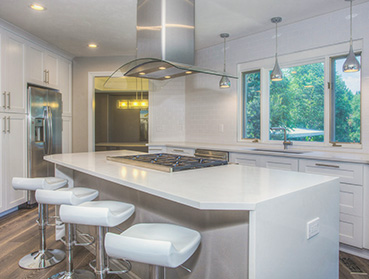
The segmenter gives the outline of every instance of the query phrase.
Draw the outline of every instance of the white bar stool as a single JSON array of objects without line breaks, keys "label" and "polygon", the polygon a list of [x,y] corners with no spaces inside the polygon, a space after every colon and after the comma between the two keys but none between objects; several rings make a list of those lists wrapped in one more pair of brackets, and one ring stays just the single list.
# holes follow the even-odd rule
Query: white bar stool
[{"label": "white bar stool", "polygon": [[[65,253],[58,249],[46,249],[46,240],[45,229],[48,222],[48,207],[43,204],[38,204],[38,211],[39,217],[37,221],[39,225],[40,237],[40,247],[39,251],[34,252],[23,257],[19,262],[19,266],[25,269],[43,269],[54,265],[62,261],[65,257]],[[53,177],[35,178],[29,178],[13,177],[12,182],[13,188],[16,190],[30,190],[45,189],[54,190],[62,187],[67,184],[67,180]]]},{"label": "white bar stool", "polygon": [[105,240],[105,248],[108,256],[115,258],[124,259],[145,263],[150,265],[150,279],[161,279],[165,278],[165,267],[175,268],[181,265],[190,258],[197,249],[201,240],[201,236],[199,232],[178,225],[157,223],[144,223],[133,225],[121,234],[107,233]]},{"label": "white bar stool", "polygon": [[[50,190],[40,189],[36,190],[36,198],[37,202],[47,204],[60,205],[64,204],[73,205],[77,205],[87,201],[91,201],[97,197],[99,193],[98,191],[90,188],[75,187],[73,188],[64,188],[56,190]],[[66,270],[58,273],[49,278],[56,279],[94,279],[95,277],[94,273],[90,271],[86,270],[73,270],[73,246],[84,245],[76,243],[75,230],[75,224],[66,223],[65,238],[65,247],[67,255]]]},{"label": "white bar stool", "polygon": [[132,216],[135,210],[134,205],[126,203],[114,201],[92,201],[83,203],[77,206],[65,205],[61,205],[60,210],[60,217],[63,222],[70,223],[95,226],[97,227],[96,252],[96,265],[94,266],[90,262],[90,267],[94,269],[97,279],[102,279],[106,278],[106,275],[111,273],[116,274],[128,272],[126,271],[109,271],[109,263],[105,253],[104,242],[105,235],[108,227],[114,227],[122,223]]}]

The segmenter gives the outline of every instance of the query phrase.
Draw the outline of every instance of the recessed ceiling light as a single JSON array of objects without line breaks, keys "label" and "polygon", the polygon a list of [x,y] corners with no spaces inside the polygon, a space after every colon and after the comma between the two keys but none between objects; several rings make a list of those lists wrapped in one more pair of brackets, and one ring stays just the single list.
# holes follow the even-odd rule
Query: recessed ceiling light
[{"label": "recessed ceiling light", "polygon": [[37,4],[31,4],[30,7],[31,8],[37,11],[43,11],[47,9],[41,5]]},{"label": "recessed ceiling light", "polygon": [[166,79],[170,79],[172,77],[170,76],[165,76]]},{"label": "recessed ceiling light", "polygon": [[97,44],[93,43],[91,43],[87,46],[90,48],[97,48]]},{"label": "recessed ceiling light", "polygon": [[141,72],[140,71],[139,75],[145,75],[147,73]]},{"label": "recessed ceiling light", "polygon": [[187,71],[184,73],[189,74],[193,73],[191,72],[193,71]]},{"label": "recessed ceiling light", "polygon": [[158,68],[161,70],[165,70],[167,68],[162,66]]}]

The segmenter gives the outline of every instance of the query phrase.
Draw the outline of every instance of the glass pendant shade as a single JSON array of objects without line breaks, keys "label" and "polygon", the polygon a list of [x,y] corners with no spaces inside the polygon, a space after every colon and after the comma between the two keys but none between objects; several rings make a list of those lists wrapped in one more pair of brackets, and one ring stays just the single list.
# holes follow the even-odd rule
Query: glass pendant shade
[{"label": "glass pendant shade", "polygon": [[275,65],[272,72],[270,77],[272,81],[281,81],[283,79],[283,75],[280,67],[278,61],[277,56],[275,60]]},{"label": "glass pendant shade", "polygon": [[358,60],[356,58],[355,54],[354,54],[352,45],[350,45],[350,50],[348,55],[343,65],[343,72],[355,72],[360,71],[360,64]]},{"label": "glass pendant shade", "polygon": [[224,76],[223,75],[219,83],[219,87],[223,89],[228,88],[230,88],[231,84],[231,83],[228,77]]}]

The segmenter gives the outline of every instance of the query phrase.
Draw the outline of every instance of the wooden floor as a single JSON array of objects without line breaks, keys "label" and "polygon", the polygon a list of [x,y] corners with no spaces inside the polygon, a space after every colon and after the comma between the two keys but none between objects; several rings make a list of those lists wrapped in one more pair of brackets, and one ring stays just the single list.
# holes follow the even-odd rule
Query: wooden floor
[{"label": "wooden floor", "polygon": [[[19,210],[4,217],[0,218],[0,279],[46,279],[59,272],[65,270],[65,262],[61,263],[49,268],[42,270],[24,270],[18,266],[18,262],[21,257],[32,251],[38,250],[39,242],[38,225],[34,222],[37,217],[37,208],[25,209]],[[83,247],[75,247],[74,254],[74,266],[77,268],[92,270],[88,267],[88,263],[95,257]],[[340,252],[340,257],[348,258],[352,259],[355,263],[362,270],[369,274],[369,260],[368,260]],[[339,279],[369,279],[369,275],[354,275],[340,262]],[[48,227],[47,232],[47,238],[48,248],[53,249],[64,249],[63,244],[54,240],[54,227]],[[115,276],[109,278],[116,279],[121,277]]]}]

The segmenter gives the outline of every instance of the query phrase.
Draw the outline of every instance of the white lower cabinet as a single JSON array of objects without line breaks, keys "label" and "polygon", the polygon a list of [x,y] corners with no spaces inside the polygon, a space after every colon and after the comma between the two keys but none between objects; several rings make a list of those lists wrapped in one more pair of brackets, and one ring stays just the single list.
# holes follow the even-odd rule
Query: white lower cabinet
[{"label": "white lower cabinet", "polygon": [[360,248],[363,248],[363,165],[361,164],[315,160],[299,159],[299,171],[309,173],[332,176],[340,177],[340,242],[346,244]]},{"label": "white lower cabinet", "polygon": [[25,177],[27,176],[26,163],[27,158],[26,149],[27,149],[26,136],[27,131],[26,124],[27,124],[26,115],[22,114],[0,114],[0,123],[1,139],[0,143],[1,153],[1,180],[0,178],[1,185],[2,203],[0,209],[0,213],[26,202],[26,191],[15,191],[12,187],[12,178],[16,176]]},{"label": "white lower cabinet", "polygon": [[148,153],[152,154],[159,153],[166,153],[166,147],[164,146],[149,146],[148,149]]},{"label": "white lower cabinet", "polygon": [[298,159],[284,157],[274,156],[256,155],[252,154],[230,153],[230,162],[237,163],[242,165],[262,167],[273,169],[284,170],[298,171],[299,161]]},{"label": "white lower cabinet", "polygon": [[189,148],[173,147],[167,147],[166,150],[167,153],[174,154],[189,156],[193,156],[195,152],[195,149]]}]

